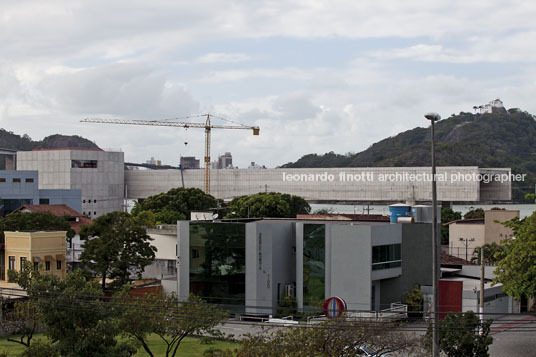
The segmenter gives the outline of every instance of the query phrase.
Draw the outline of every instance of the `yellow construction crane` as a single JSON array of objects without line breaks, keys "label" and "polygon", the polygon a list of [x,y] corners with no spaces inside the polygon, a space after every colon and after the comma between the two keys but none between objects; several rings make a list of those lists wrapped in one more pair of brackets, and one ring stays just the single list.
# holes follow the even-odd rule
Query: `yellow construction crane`
[{"label": "yellow construction crane", "polygon": [[112,119],[88,118],[81,120],[81,122],[90,123],[118,124],[133,125],[161,126],[168,127],[199,128],[205,129],[205,156],[204,160],[205,164],[205,193],[210,194],[210,153],[211,131],[213,129],[248,129],[253,131],[253,135],[259,135],[261,129],[257,126],[248,126],[233,122],[229,120],[217,117],[216,117],[238,125],[215,125],[211,123],[211,118],[216,116],[209,114],[203,114],[196,117],[206,117],[205,123],[195,123],[185,122],[167,121],[145,120],[134,120]]}]

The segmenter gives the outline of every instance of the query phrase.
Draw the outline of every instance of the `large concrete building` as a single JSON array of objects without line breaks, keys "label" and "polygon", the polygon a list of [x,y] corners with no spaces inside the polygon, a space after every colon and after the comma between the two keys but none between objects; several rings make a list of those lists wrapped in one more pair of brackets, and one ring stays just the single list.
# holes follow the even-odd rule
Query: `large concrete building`
[{"label": "large concrete building", "polygon": [[[243,195],[249,195],[261,192],[281,192],[300,196],[310,201],[373,201],[382,202],[405,201],[415,202],[431,200],[431,169],[427,167],[377,167],[373,168],[319,168],[297,169],[269,169],[257,170],[245,169],[211,170],[211,194],[217,198],[228,199]],[[511,175],[511,169],[487,169],[470,166],[460,167],[439,167],[437,183],[439,201],[458,202],[467,202],[511,200],[511,179],[522,179]],[[149,196],[165,192],[174,187],[192,187],[204,189],[204,170],[163,170],[125,171],[125,182],[128,199],[143,199]]]},{"label": "large concrete building", "polygon": [[81,190],[82,201],[80,209],[75,209],[82,212],[86,216],[94,218],[110,212],[122,210],[124,205],[124,153],[119,151],[105,151],[98,149],[85,149],[74,148],[70,149],[48,149],[28,151],[21,151],[17,153],[17,170],[37,170],[39,177],[39,189],[76,189]]}]

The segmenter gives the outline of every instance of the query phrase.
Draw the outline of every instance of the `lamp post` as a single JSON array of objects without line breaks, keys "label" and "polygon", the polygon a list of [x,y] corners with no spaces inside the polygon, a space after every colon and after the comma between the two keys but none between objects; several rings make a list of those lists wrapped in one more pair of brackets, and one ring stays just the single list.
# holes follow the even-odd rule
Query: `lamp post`
[{"label": "lamp post", "polygon": [[441,119],[440,114],[432,112],[425,114],[425,118],[431,121],[431,150],[432,172],[432,251],[433,274],[432,278],[433,292],[432,314],[433,328],[433,336],[432,347],[433,357],[439,357],[440,353],[439,348],[439,291],[440,265],[440,246],[439,237],[437,233],[437,203],[436,180],[435,146],[434,127],[435,122]]},{"label": "lamp post", "polygon": [[[460,241],[464,244],[466,252],[466,262],[468,259],[468,242],[474,242],[475,240],[475,238],[467,239],[469,238],[459,238],[459,242]],[[458,256],[459,258],[459,253]]]}]

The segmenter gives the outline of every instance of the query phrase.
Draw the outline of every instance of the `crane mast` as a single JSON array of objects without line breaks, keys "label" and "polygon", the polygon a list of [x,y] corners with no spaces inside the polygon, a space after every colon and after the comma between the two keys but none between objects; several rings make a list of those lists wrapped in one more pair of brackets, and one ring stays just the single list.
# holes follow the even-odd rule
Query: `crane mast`
[{"label": "crane mast", "polygon": [[205,193],[210,194],[210,165],[211,159],[210,155],[211,133],[211,129],[245,129],[252,130],[254,135],[259,135],[261,129],[257,126],[235,125],[215,125],[211,123],[211,114],[203,114],[206,118],[205,123],[176,122],[168,121],[146,120],[107,119],[99,118],[88,118],[81,120],[81,122],[88,123],[116,124],[131,125],[142,125],[168,127],[181,127],[186,129],[191,128],[202,128],[205,132],[205,152],[204,161],[205,165],[204,170],[204,183]]}]

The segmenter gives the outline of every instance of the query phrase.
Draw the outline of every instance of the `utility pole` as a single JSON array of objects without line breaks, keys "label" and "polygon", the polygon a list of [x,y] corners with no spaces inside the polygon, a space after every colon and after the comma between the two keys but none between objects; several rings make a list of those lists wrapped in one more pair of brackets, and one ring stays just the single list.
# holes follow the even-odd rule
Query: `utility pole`
[{"label": "utility pole", "polygon": [[484,281],[485,275],[484,254],[484,247],[482,246],[481,245],[480,250],[481,269],[480,284],[480,302],[479,307],[480,321],[483,325],[484,321]]},{"label": "utility pole", "polygon": [[433,297],[432,310],[433,333],[432,340],[432,353],[433,357],[440,357],[439,338],[439,290],[440,268],[440,244],[439,237],[437,233],[437,202],[436,179],[435,145],[434,123],[442,118],[438,113],[426,113],[425,118],[431,121],[431,150],[432,172],[432,263],[433,267],[432,272]]}]

